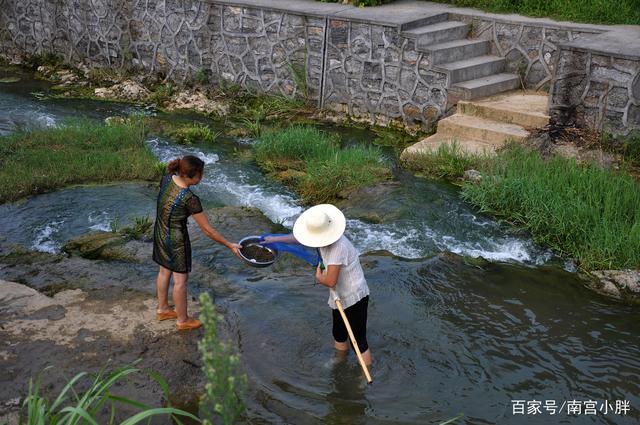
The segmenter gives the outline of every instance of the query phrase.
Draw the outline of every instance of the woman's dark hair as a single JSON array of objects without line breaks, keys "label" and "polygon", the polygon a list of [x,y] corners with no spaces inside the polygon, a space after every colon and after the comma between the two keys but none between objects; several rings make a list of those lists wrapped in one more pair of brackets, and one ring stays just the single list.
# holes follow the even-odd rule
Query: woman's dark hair
[{"label": "woman's dark hair", "polygon": [[180,175],[178,176],[192,178],[203,173],[204,167],[204,162],[196,156],[188,155],[181,158],[174,159],[168,163],[167,169],[168,173],[176,173]]}]

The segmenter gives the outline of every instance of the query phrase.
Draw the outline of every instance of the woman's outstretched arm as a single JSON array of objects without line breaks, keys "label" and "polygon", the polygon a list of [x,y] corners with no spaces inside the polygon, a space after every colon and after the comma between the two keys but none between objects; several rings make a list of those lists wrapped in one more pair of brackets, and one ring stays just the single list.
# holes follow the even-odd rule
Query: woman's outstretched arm
[{"label": "woman's outstretched arm", "polygon": [[212,239],[218,243],[223,245],[230,249],[235,255],[239,255],[240,244],[230,242],[209,224],[208,217],[203,211],[199,213],[191,215],[201,229],[208,237]]}]

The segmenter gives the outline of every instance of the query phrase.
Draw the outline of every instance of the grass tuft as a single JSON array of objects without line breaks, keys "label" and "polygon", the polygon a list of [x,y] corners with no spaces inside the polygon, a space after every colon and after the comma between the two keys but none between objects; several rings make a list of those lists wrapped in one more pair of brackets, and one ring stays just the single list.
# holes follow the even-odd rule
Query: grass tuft
[{"label": "grass tuft", "polygon": [[636,268],[640,267],[640,185],[631,176],[603,169],[592,163],[579,164],[574,160],[557,156],[545,162],[538,153],[514,144],[498,154],[483,170],[484,177],[478,184],[466,184],[462,193],[464,199],[479,207],[482,211],[504,217],[523,226],[530,231],[536,241],[551,247],[561,254],[575,258],[584,270]]},{"label": "grass tuft", "polygon": [[109,125],[87,121],[69,121],[55,128],[19,132],[11,135],[0,137],[0,203],[16,200],[23,197],[50,191],[74,184],[138,180],[156,180],[158,176],[155,158],[144,142],[145,129],[141,120],[132,120],[126,123]]},{"label": "grass tuft", "polygon": [[526,16],[541,17],[547,17],[560,20],[579,22],[609,24],[625,24],[640,25],[640,5],[637,0],[618,0],[614,2],[610,0],[549,0],[545,1],[529,0],[435,0],[440,3],[447,3],[462,7],[472,7],[481,9],[485,11],[499,13],[518,13]]},{"label": "grass tuft", "polygon": [[466,170],[480,168],[490,159],[485,156],[470,155],[462,151],[458,142],[454,140],[453,144],[445,143],[439,146],[437,151],[412,154],[402,159],[403,165],[410,170],[418,174],[434,178],[449,178],[447,179],[461,178]]},{"label": "grass tuft", "polygon": [[337,139],[309,126],[293,126],[284,130],[267,133],[259,139],[255,146],[255,155],[257,163],[265,170],[272,173],[284,183],[292,186],[299,192],[306,203],[330,202],[347,196],[349,191],[387,179],[392,175],[390,169],[382,160],[382,156],[378,147],[354,147],[341,150]]},{"label": "grass tuft", "polygon": [[171,128],[165,133],[170,137],[179,143],[184,144],[191,144],[199,142],[213,143],[219,137],[220,133],[213,132],[209,127],[203,124],[191,123],[172,128]]}]

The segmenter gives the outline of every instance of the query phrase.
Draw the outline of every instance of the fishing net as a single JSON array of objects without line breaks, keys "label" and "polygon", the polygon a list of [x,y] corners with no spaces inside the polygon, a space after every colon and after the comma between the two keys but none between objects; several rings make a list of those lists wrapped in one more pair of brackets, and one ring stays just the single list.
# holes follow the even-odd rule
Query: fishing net
[{"label": "fishing net", "polygon": [[[261,245],[275,249],[280,252],[287,252],[299,258],[313,266],[317,266],[321,259],[319,252],[316,248],[307,247],[297,242],[290,243],[278,242],[267,243],[261,242]],[[289,236],[286,234],[263,234],[260,238],[272,237]]]}]

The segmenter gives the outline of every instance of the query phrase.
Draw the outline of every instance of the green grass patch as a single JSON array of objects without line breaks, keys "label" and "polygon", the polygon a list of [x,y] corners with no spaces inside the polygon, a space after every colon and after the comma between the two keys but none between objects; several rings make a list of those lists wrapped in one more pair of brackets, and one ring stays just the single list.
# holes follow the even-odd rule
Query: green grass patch
[{"label": "green grass patch", "polygon": [[640,184],[626,173],[618,173],[603,169],[592,163],[579,164],[574,160],[556,156],[545,162],[538,153],[516,145],[504,150],[488,163],[483,172],[484,176],[479,183],[465,185],[462,194],[464,199],[479,207],[482,211],[503,217],[522,226],[531,232],[536,242],[549,246],[559,253],[576,259],[584,270],[640,268]]},{"label": "green grass patch", "polygon": [[178,127],[168,129],[166,133],[167,136],[182,144],[191,144],[200,142],[213,143],[220,134],[212,131],[209,127],[203,124],[191,123],[178,126]]},{"label": "green grass patch", "polygon": [[309,126],[293,126],[283,130],[270,132],[261,137],[255,145],[255,157],[258,164],[264,169],[299,192],[306,203],[330,202],[347,195],[349,191],[387,179],[392,175],[389,166],[383,162],[380,150],[376,147],[353,147],[341,150],[337,139]]},{"label": "green grass patch", "polygon": [[434,0],[440,3],[447,3],[457,6],[478,8],[485,11],[499,13],[515,13],[535,17],[548,17],[556,20],[591,23],[610,24],[625,24],[640,25],[640,0],[618,0],[614,2],[610,0],[549,0],[545,1],[529,0]]},{"label": "green grass patch", "polygon": [[145,136],[145,128],[141,120],[131,120],[125,123],[109,125],[85,121],[70,121],[56,128],[28,131],[0,137],[0,203],[11,201],[30,195],[51,191],[71,184],[92,183],[137,180],[157,180],[158,174],[157,161],[144,142]]},{"label": "green grass patch", "polygon": [[482,168],[490,159],[484,156],[471,155],[464,152],[456,141],[450,144],[446,143],[441,145],[434,151],[408,155],[407,157],[402,159],[403,165],[408,169],[417,174],[433,178],[443,178],[452,179],[461,178],[466,170]]}]

